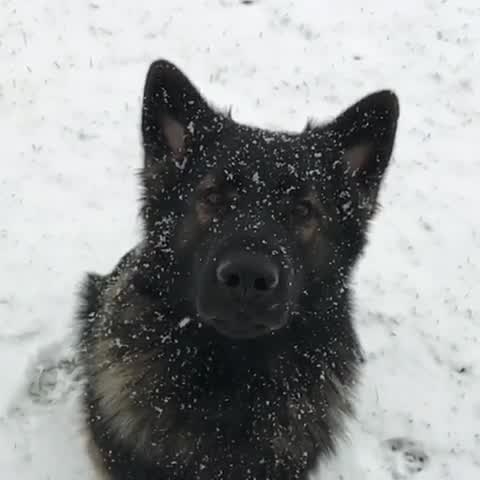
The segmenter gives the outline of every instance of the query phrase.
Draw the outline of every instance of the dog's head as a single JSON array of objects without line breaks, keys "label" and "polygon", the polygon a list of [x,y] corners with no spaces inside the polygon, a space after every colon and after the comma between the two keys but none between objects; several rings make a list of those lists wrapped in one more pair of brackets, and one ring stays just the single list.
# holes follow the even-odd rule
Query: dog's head
[{"label": "dog's head", "polygon": [[144,91],[142,130],[145,159],[142,175],[144,190],[143,216],[145,221],[147,250],[164,252],[148,261],[171,264],[157,266],[171,275],[171,294],[189,304],[196,315],[223,335],[234,338],[249,338],[269,334],[285,325],[299,310],[322,300],[318,295],[327,295],[329,284],[340,288],[363,249],[368,223],[376,209],[378,192],[392,153],[399,110],[397,97],[391,91],[381,91],[367,96],[324,125],[309,124],[301,133],[274,132],[239,124],[223,113],[211,107],[185,75],[169,62],[157,61],[150,66]]}]

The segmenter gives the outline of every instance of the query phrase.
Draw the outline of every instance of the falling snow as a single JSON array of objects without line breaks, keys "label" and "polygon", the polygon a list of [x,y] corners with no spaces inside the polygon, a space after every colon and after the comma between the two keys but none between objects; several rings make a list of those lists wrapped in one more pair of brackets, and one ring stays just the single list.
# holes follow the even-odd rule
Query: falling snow
[{"label": "falling snow", "polygon": [[475,479],[480,474],[480,302],[478,254],[480,250],[478,133],[480,96],[479,90],[480,10],[477,0],[459,2],[406,0],[393,3],[379,0],[323,2],[279,0],[215,0],[163,2],[140,0],[134,2],[65,2],[60,0],[1,3],[0,117],[2,128],[0,256],[0,359],[2,363],[0,406],[0,478],[24,480],[93,478],[80,432],[76,360],[70,345],[75,296],[85,270],[107,271],[139,238],[137,172],[141,161],[138,131],[142,82],[150,61],[163,56],[178,63],[217,105],[231,105],[234,119],[274,128],[301,129],[310,116],[323,120],[375,89],[393,88],[400,96],[401,118],[394,161],[381,195],[382,208],[372,228],[369,250],[356,275],[356,314],[359,335],[366,352],[365,372],[358,398],[358,422],[351,426],[351,447],[342,448],[339,456],[316,480],[360,479],[379,480],[420,480]]},{"label": "falling snow", "polygon": [[186,326],[191,322],[191,318],[187,317],[186,317],[179,322],[179,326],[180,328],[184,328]]}]

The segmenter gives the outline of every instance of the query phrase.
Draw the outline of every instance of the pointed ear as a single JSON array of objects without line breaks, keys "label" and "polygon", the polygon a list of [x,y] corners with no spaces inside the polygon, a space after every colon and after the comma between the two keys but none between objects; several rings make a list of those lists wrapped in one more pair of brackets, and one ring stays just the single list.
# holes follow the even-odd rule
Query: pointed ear
[{"label": "pointed ear", "polygon": [[165,160],[166,157],[172,159],[179,167],[183,166],[194,136],[201,140],[203,135],[214,129],[220,118],[209,106],[197,89],[189,80],[176,66],[165,60],[158,60],[151,65],[147,74],[144,90],[142,117],[142,127],[143,144],[146,155],[146,161]]},{"label": "pointed ear", "polygon": [[395,139],[399,114],[399,102],[397,96],[392,91],[384,90],[369,95],[353,105],[336,118],[327,128],[343,151],[344,167],[348,175],[352,175],[355,185],[359,190],[360,196],[369,207],[374,209],[380,185],[391,158]]}]

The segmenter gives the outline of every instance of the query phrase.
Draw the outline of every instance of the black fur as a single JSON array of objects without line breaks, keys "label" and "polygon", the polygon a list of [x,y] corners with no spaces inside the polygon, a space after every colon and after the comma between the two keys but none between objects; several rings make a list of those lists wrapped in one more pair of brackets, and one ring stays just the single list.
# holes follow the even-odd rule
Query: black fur
[{"label": "black fur", "polygon": [[[182,72],[164,60],[151,65],[145,85],[142,124],[145,158],[142,171],[144,240],[123,258],[111,274],[88,276],[79,313],[82,356],[86,379],[85,394],[86,423],[111,480],[217,480],[305,480],[317,461],[335,452],[335,445],[343,430],[344,418],[352,413],[352,397],[360,362],[360,347],[352,324],[350,282],[351,273],[366,244],[368,225],[376,210],[378,192],[392,153],[398,117],[398,100],[392,92],[384,91],[368,96],[325,125],[310,125],[301,133],[274,132],[246,126],[211,108]],[[239,252],[275,264],[282,285],[260,298],[256,289],[251,298],[238,292],[221,291],[215,273],[220,258],[238,258]],[[284,322],[279,326],[268,312],[278,308]],[[244,338],[236,337],[236,329],[243,329]]]}]

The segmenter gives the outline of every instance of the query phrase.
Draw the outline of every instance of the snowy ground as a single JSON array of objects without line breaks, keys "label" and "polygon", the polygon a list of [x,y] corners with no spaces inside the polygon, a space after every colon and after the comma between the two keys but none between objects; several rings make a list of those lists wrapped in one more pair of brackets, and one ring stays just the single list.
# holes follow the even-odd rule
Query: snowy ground
[{"label": "snowy ground", "polygon": [[83,449],[76,410],[75,369],[69,344],[76,291],[84,270],[107,271],[138,238],[136,169],[140,166],[139,107],[145,73],[151,61],[162,56],[180,65],[218,106],[232,105],[234,118],[270,127],[301,129],[307,117],[327,118],[376,88],[394,88],[401,100],[401,116],[395,158],[381,196],[384,207],[373,228],[370,246],[356,276],[358,329],[369,358],[359,398],[359,424],[352,427],[353,450],[332,467],[333,478],[346,471],[344,479],[397,480],[480,479],[480,217],[478,211],[480,203],[480,6],[477,0],[403,0],[399,2],[340,0],[258,0],[247,6],[238,0],[127,1],[0,0],[0,273],[0,478],[7,480],[68,480],[93,478]]}]

